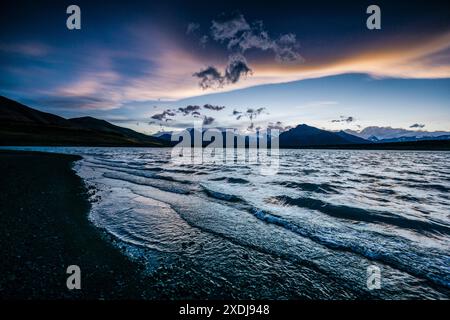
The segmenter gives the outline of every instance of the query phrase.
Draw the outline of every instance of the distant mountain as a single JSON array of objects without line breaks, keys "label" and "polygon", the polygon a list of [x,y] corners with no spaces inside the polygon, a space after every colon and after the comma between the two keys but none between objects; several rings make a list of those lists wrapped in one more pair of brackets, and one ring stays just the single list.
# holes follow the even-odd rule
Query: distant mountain
[{"label": "distant mountain", "polygon": [[167,141],[171,141],[171,138],[173,131],[169,131],[165,132],[166,131],[162,131],[152,135],[153,136]]},{"label": "distant mountain", "polygon": [[108,122],[90,117],[67,119],[48,113],[42,112],[31,108],[10,99],[0,96],[0,145],[32,145],[53,146],[57,145],[72,146],[169,146],[167,142],[161,139],[136,132],[130,129],[119,127]]},{"label": "distant mountain", "polygon": [[382,127],[375,126],[365,127],[362,131],[345,130],[345,132],[374,142],[394,142],[419,141],[423,140],[427,138],[426,140],[433,139],[434,141],[437,137],[441,137],[437,140],[444,140],[443,136],[450,136],[450,132],[442,131],[434,131],[434,132],[419,130],[409,130],[400,128]]},{"label": "distant mountain", "polygon": [[353,135],[341,130],[341,131],[335,133],[342,138],[343,138],[352,143],[359,144],[371,143],[370,142],[370,141],[360,137]]},{"label": "distant mountain", "polygon": [[[203,128],[201,132],[197,131],[197,134],[202,137],[202,146],[205,147],[212,143],[214,141],[215,137],[208,139],[204,136],[205,132],[210,129],[217,130],[221,133],[222,137],[222,147],[227,147],[227,128],[223,128],[217,127],[219,128]],[[244,142],[245,147],[248,147],[251,142],[253,147],[257,144],[258,140],[255,134],[249,135],[242,135],[237,133],[233,133],[232,136],[233,141],[228,142],[231,145],[236,145],[239,138]],[[154,136],[164,140],[169,141],[174,145],[179,143],[176,141],[172,141],[172,135],[178,133],[176,132],[170,131],[164,132],[159,132],[153,135]],[[191,146],[194,146],[194,140],[195,128],[186,128],[185,130],[189,132],[191,142]],[[270,146],[270,140],[267,145]],[[179,141],[181,142],[181,137]],[[229,129],[231,131],[233,130]]]},{"label": "distant mountain", "polygon": [[279,139],[280,147],[287,148],[293,148],[311,146],[342,145],[361,143],[369,143],[369,141],[359,138],[348,133],[342,132],[335,133],[309,126],[305,124],[301,124],[296,127],[284,132],[280,134]]},{"label": "distant mountain", "polygon": [[[302,124],[279,135],[279,145],[283,148],[292,148],[310,146],[340,145],[347,144],[366,144],[371,142],[369,141],[342,131],[340,132],[331,132]],[[235,134],[234,138],[236,142],[238,138],[244,140],[247,148],[251,142],[255,146],[258,140],[255,134],[245,135]],[[171,137],[174,132],[160,132],[154,135],[170,142]],[[226,134],[224,128],[214,128],[221,132],[224,145],[226,145]],[[191,145],[193,145],[194,139],[193,137],[194,129],[188,128],[191,138]],[[203,146],[207,146],[211,142],[203,142]],[[268,147],[270,147],[270,136],[268,139]],[[206,130],[207,129],[203,129],[203,135]]]},{"label": "distant mountain", "polygon": [[414,136],[404,136],[397,138],[382,139],[380,140],[375,137],[372,138],[374,142],[379,143],[401,142],[410,142],[419,141],[440,140],[450,140],[450,135],[442,135],[438,136],[424,136],[420,137]]}]

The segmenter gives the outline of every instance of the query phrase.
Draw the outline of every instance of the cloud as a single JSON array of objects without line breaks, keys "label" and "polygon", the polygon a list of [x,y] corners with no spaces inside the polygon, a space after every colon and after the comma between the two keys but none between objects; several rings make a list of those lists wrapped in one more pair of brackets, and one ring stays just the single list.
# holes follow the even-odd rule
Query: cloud
[{"label": "cloud", "polygon": [[243,55],[234,55],[230,57],[225,73],[225,78],[227,83],[234,83],[238,82],[242,75],[243,76],[247,76],[250,72],[250,75],[252,71],[247,64],[247,62]]},{"label": "cloud", "polygon": [[205,109],[207,109],[215,111],[220,111],[226,108],[224,107],[226,106],[215,106],[210,104],[206,104],[202,107]]},{"label": "cloud", "polygon": [[180,112],[185,116],[191,114],[195,111],[201,110],[200,109],[201,107],[197,105],[189,105],[183,108],[183,107],[178,108],[178,112]]},{"label": "cloud", "polygon": [[270,130],[279,130],[279,132],[283,132],[288,130],[292,128],[292,126],[284,126],[284,124],[282,122],[278,121],[274,123],[273,122],[269,122],[267,126],[267,129]]},{"label": "cloud", "polygon": [[255,119],[256,117],[262,113],[265,109],[266,108],[263,107],[255,109],[253,108],[248,108],[245,113],[246,116],[251,120]]},{"label": "cloud", "polygon": [[66,96],[49,95],[47,96],[39,97],[32,99],[33,103],[39,105],[43,105],[47,107],[51,110],[54,109],[55,111],[68,110],[88,109],[95,110],[111,110],[115,102],[109,99],[105,99],[102,97],[96,97],[92,95]]},{"label": "cloud", "polygon": [[215,118],[207,116],[204,116],[203,121],[203,125],[208,125],[212,124],[215,120]]},{"label": "cloud", "polygon": [[187,27],[186,34],[189,35],[195,33],[200,27],[201,26],[197,23],[192,22],[190,23],[189,23]]},{"label": "cloud", "polygon": [[204,48],[209,40],[209,37],[206,35],[202,35],[204,36],[200,37],[199,41],[200,45]]},{"label": "cloud", "polygon": [[349,123],[350,123],[355,121],[355,118],[351,116],[345,117],[346,116],[341,116],[340,119],[331,120],[331,122],[336,123],[344,122]]},{"label": "cloud", "polygon": [[8,53],[19,54],[31,57],[43,57],[47,55],[51,52],[51,48],[45,44],[36,42],[25,42],[23,43],[16,43],[4,44],[0,44],[0,51],[6,52]]},{"label": "cloud", "polygon": [[200,114],[199,110],[203,108],[208,110],[215,111],[220,111],[226,108],[225,106],[221,106],[208,104],[206,104],[202,106],[204,107],[197,105],[189,105],[185,107],[179,107],[177,111],[177,112],[181,112],[184,116],[191,115],[200,115]]},{"label": "cloud", "polygon": [[[165,122],[172,121],[171,117],[173,117],[179,114],[183,116],[191,116],[195,118],[203,118],[203,124],[208,125],[212,123],[212,122],[216,120],[212,117],[207,116],[203,116],[200,111],[202,108],[213,111],[220,111],[226,108],[222,106],[207,104],[203,105],[203,107],[198,105],[188,105],[185,107],[179,107],[178,109],[170,108],[163,110],[163,112],[152,115],[151,119],[159,121],[163,121]],[[154,120],[148,124],[155,124]]]},{"label": "cloud", "polygon": [[411,128],[424,128],[425,126],[425,124],[422,124],[416,123],[408,127]]},{"label": "cloud", "polygon": [[175,112],[172,110],[168,109],[166,110],[165,110],[161,113],[151,116],[151,120],[152,119],[160,121],[164,121],[167,122],[173,120],[167,117],[171,116],[175,116]]},{"label": "cloud", "polygon": [[211,34],[213,39],[226,44],[228,50],[244,54],[249,49],[259,49],[263,51],[272,51],[275,55],[276,62],[302,62],[303,60],[299,52],[299,44],[294,33],[281,34],[278,38],[273,39],[265,29],[262,21],[256,21],[251,24],[248,23],[242,14],[236,14],[228,20],[212,21]]},{"label": "cloud", "polygon": [[193,74],[193,76],[194,76],[200,79],[199,85],[202,89],[215,88],[219,88],[223,86],[223,83],[224,79],[220,72],[218,71],[216,67],[211,66],[207,67],[207,68]]},{"label": "cloud", "polygon": [[237,14],[233,18],[220,21],[212,21],[211,32],[214,40],[222,42],[227,41],[236,37],[242,32],[251,30],[250,26],[245,19],[242,14]]},{"label": "cloud", "polygon": [[[299,46],[295,34],[290,33],[282,35],[276,39],[272,39],[269,34],[264,28],[262,21],[257,21],[251,24],[248,23],[242,14],[235,14],[230,18],[219,21],[213,20],[212,25],[210,30],[212,39],[218,42],[225,44],[229,53],[228,62],[223,74],[214,66],[210,66],[200,71],[193,74],[193,76],[200,78],[199,84],[202,89],[215,88],[221,88],[225,85],[237,83],[242,77],[252,73],[252,71],[243,53],[251,49],[258,49],[264,51],[272,51],[275,56],[275,61],[280,62],[299,62],[303,60],[298,50]],[[205,38],[205,43],[210,38]]]},{"label": "cloud", "polygon": [[240,79],[242,77],[252,73],[252,71],[248,65],[245,57],[239,54],[229,56],[228,63],[223,74],[219,71],[216,67],[210,66],[205,69],[200,71],[193,74],[193,76],[198,77],[200,80],[199,84],[203,89],[214,88],[220,88],[227,84],[232,84],[237,83]]},{"label": "cloud", "polygon": [[250,124],[247,129],[247,130],[252,131],[254,128],[254,123],[253,121],[265,110],[264,106],[259,108],[247,108],[245,112],[237,111],[238,110],[233,110],[233,116],[235,116],[238,121],[246,118],[250,120]]},{"label": "cloud", "polygon": [[232,115],[236,117],[236,120],[239,120],[243,118],[247,118],[251,120],[255,119],[256,117],[262,113],[265,109],[264,107],[261,107],[256,109],[254,108],[249,108],[245,111],[244,112],[236,110],[233,110],[233,111]]}]

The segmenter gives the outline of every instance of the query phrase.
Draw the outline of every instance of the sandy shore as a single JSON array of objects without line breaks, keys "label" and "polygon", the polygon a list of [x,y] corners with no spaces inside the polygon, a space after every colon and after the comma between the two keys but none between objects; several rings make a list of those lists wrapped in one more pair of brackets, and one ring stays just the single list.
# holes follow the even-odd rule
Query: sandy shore
[{"label": "sandy shore", "polygon": [[[26,152],[0,151],[0,240],[1,261],[0,268],[0,298],[5,299],[57,299],[61,298],[90,299],[114,299],[118,298],[135,299],[147,297],[155,292],[146,284],[141,272],[142,266],[138,263],[131,261],[107,240],[105,235],[91,224],[87,218],[90,207],[83,182],[71,169],[72,163],[80,158],[75,156]],[[82,276],[82,290],[68,290],[66,286],[66,270],[69,265],[80,265]]]}]

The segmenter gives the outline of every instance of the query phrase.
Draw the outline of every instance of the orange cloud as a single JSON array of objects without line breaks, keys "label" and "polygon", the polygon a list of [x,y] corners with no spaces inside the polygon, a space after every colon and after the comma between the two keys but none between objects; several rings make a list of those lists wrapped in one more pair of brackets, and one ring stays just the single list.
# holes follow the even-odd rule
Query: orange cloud
[{"label": "orange cloud", "polygon": [[[450,78],[450,56],[446,51],[450,46],[450,32],[425,39],[411,39],[405,40],[401,43],[392,41],[364,48],[355,48],[350,56],[317,63],[308,63],[308,56],[304,64],[257,63],[253,64],[249,61],[253,71],[253,75],[238,82],[221,88],[204,90],[198,86],[198,80],[192,76],[194,72],[210,65],[215,65],[221,68],[225,67],[226,60],[221,65],[215,61],[206,61],[197,55],[181,48],[177,43],[157,34],[151,34],[152,43],[158,43],[158,47],[146,47],[144,39],[148,39],[148,35],[140,39],[141,46],[136,50],[125,53],[139,58],[148,60],[148,69],[145,75],[123,81],[119,75],[112,72],[107,62],[108,56],[102,55],[103,65],[100,70],[87,74],[68,86],[60,89],[59,93],[64,96],[83,96],[99,93],[107,97],[109,104],[102,103],[101,108],[108,109],[119,107],[125,101],[176,100],[201,95],[234,90],[264,84],[281,83],[348,73],[366,73],[376,77],[417,78]],[[436,56],[443,53],[445,58],[440,57],[440,62],[436,63]]]},{"label": "orange cloud", "polygon": [[253,70],[253,76],[244,79],[237,83],[221,88],[210,90],[204,90],[198,87],[196,80],[192,78],[192,71],[209,65],[198,58],[177,48],[173,48],[164,55],[164,59],[160,61],[162,73],[157,75],[149,84],[156,84],[147,87],[139,86],[143,90],[129,91],[139,96],[146,96],[150,98],[176,99],[218,92],[230,91],[262,84],[280,83],[348,73],[366,73],[378,78],[385,77],[408,78],[423,78],[427,79],[440,78],[450,78],[450,56],[444,57],[444,63],[436,63],[434,56],[450,48],[450,31],[427,39],[411,39],[405,40],[401,43],[392,41],[367,48],[355,48],[354,53],[348,57],[313,64],[309,64],[307,58],[305,63],[294,65],[290,64],[268,63],[250,64]]}]

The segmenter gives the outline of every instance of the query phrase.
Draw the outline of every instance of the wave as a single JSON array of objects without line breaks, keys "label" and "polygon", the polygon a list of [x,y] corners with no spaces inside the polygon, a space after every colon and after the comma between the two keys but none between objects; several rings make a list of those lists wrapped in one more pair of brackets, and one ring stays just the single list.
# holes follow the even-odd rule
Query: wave
[{"label": "wave", "polygon": [[438,191],[442,193],[449,193],[450,191],[450,187],[445,186],[440,184],[423,184],[423,183],[421,184],[409,185],[410,188],[420,189],[427,190],[434,190]]},{"label": "wave", "polygon": [[223,200],[231,202],[243,202],[245,201],[241,198],[235,195],[228,194],[216,191],[209,188],[202,184],[200,184],[206,194],[211,197],[216,199]]},{"label": "wave", "polygon": [[[101,165],[93,163],[88,161],[91,167],[101,168],[109,170],[116,172],[121,172],[140,177],[155,179],[170,181],[176,183],[188,185],[193,183],[188,180],[184,180],[176,179],[170,176],[153,173],[151,172],[159,172],[162,170],[153,170],[153,168],[148,168],[144,169],[127,167],[120,166],[120,167],[111,166],[103,164]],[[150,171],[149,173],[146,171]]]},{"label": "wave", "polygon": [[[448,257],[442,257],[440,252],[436,253],[436,260],[442,265],[430,266],[428,259],[426,254],[430,255],[430,249],[426,252],[413,253],[409,250],[405,251],[402,243],[396,242],[399,246],[388,251],[379,250],[383,242],[379,239],[377,243],[373,243],[373,247],[368,246],[357,241],[351,242],[332,237],[323,236],[319,233],[310,230],[304,225],[298,225],[282,217],[253,207],[249,212],[259,219],[267,223],[276,225],[308,238],[331,249],[339,250],[343,250],[358,254],[368,259],[380,261],[394,268],[423,279],[426,279],[439,286],[450,288],[450,282],[447,277],[448,271]],[[428,269],[423,267],[428,265]]]},{"label": "wave", "polygon": [[129,174],[125,175],[118,172],[106,172],[102,174],[105,177],[111,179],[119,180],[136,184],[140,185],[149,186],[165,191],[180,194],[189,194],[191,191],[188,189],[178,186],[177,186],[172,183],[170,184],[164,183],[164,180],[160,181],[159,180],[150,178],[130,175]]},{"label": "wave", "polygon": [[151,177],[151,178],[155,179],[159,179],[174,182],[184,184],[192,184],[192,182],[191,181],[183,180],[176,179],[170,176],[168,176],[156,174]]},{"label": "wave", "polygon": [[311,192],[328,194],[333,193],[339,193],[334,186],[331,185],[326,183],[321,183],[317,184],[311,183],[302,183],[290,181],[285,181],[281,182],[275,182],[271,183],[274,184],[284,186],[289,188],[298,189],[298,190]]},{"label": "wave", "polygon": [[216,178],[212,178],[208,180],[215,181],[225,181],[229,183],[240,184],[246,184],[250,183],[248,180],[240,178],[226,177],[220,177]]},{"label": "wave", "polygon": [[417,220],[409,219],[387,212],[365,209],[341,205],[335,205],[317,199],[300,197],[298,198],[294,198],[287,196],[277,196],[267,199],[267,202],[275,204],[295,206],[319,211],[333,217],[351,220],[360,222],[377,223],[382,223],[399,227],[404,229],[411,230],[424,234],[434,233],[450,235],[450,227],[445,225]]},{"label": "wave", "polygon": [[420,203],[421,201],[420,199],[411,195],[399,195],[395,197],[400,200],[409,202],[414,203]]},{"label": "wave", "polygon": [[[395,195],[396,193],[393,189],[387,188],[378,189],[376,188],[371,188],[370,191],[378,194],[390,196]],[[385,199],[382,201],[386,200],[388,199]]]},{"label": "wave", "polygon": [[[244,199],[237,196],[216,191],[202,185],[207,195],[213,198],[236,203],[236,208],[247,211],[260,220],[283,228],[325,246],[330,249],[347,251],[369,259],[379,261],[393,268],[407,273],[419,278],[426,279],[439,286],[450,288],[450,282],[446,279],[447,259],[441,252],[436,252],[435,262],[441,263],[441,266],[424,268],[425,265],[429,265],[428,257],[433,249],[423,252],[415,253],[403,250],[407,247],[402,238],[395,237],[394,245],[392,245],[392,236],[375,233],[373,237],[379,239],[371,244],[357,240],[353,237],[346,238],[330,236],[330,232],[323,233],[315,227],[307,224],[299,225],[290,220],[255,207],[250,203]],[[380,249],[384,243],[391,246],[390,250],[384,251]],[[365,235],[372,231],[365,231]]]}]

